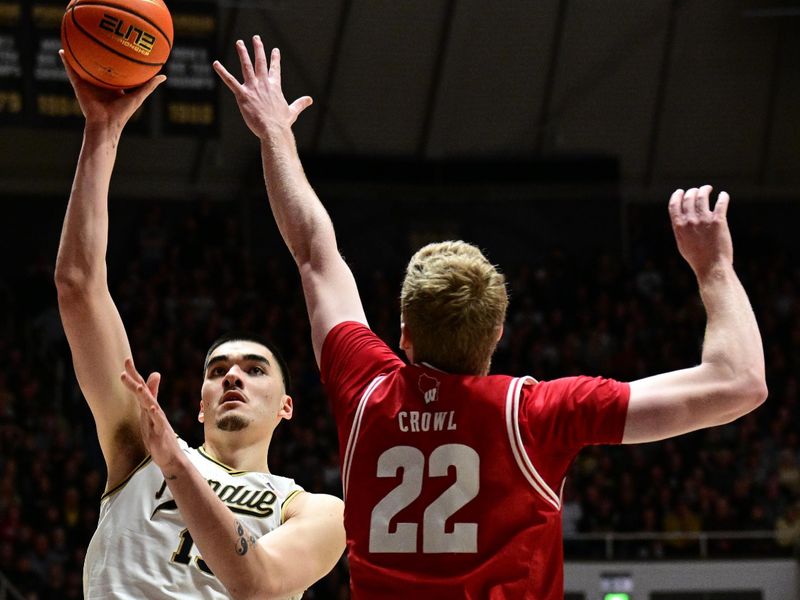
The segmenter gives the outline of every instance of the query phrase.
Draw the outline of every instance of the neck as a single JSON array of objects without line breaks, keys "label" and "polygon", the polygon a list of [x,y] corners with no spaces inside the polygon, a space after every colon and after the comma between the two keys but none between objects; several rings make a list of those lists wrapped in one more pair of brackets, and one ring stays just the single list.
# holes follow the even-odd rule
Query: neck
[{"label": "neck", "polygon": [[204,444],[205,452],[216,460],[237,471],[269,472],[268,461],[268,453],[272,432],[255,440],[248,440],[242,431],[232,432],[216,431],[213,435],[207,434]]}]

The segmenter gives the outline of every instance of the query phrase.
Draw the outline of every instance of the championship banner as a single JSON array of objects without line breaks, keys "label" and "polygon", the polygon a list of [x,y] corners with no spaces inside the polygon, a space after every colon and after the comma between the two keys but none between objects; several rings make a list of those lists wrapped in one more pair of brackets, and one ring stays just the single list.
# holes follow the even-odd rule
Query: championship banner
[{"label": "championship banner", "polygon": [[0,6],[0,124],[20,124],[24,116],[24,80],[23,75],[25,70],[23,60],[25,55],[23,44],[24,17],[22,1],[12,2],[1,1]]},{"label": "championship banner", "polygon": [[162,105],[163,132],[169,134],[217,136],[219,132],[219,80],[210,63],[216,58],[219,17],[217,3],[189,0],[169,0],[168,5],[172,14],[174,29],[174,45],[164,71],[168,79],[159,89]]}]

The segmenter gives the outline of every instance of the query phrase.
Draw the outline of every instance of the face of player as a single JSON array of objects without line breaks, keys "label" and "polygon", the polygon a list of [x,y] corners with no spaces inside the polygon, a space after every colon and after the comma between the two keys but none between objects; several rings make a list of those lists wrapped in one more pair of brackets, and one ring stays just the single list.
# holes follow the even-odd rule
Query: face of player
[{"label": "face of player", "polygon": [[199,421],[222,431],[263,430],[270,433],[283,418],[290,419],[292,414],[292,400],[285,393],[279,364],[267,347],[252,341],[231,341],[218,346],[210,357],[206,368],[201,395]]}]

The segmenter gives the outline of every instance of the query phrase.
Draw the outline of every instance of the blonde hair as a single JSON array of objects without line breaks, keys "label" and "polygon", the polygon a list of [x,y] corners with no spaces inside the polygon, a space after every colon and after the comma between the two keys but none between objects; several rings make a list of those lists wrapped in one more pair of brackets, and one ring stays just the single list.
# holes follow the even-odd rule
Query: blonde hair
[{"label": "blonde hair", "polygon": [[500,328],[504,322],[508,301],[504,276],[491,264],[477,247],[462,241],[448,241],[426,245],[415,253],[408,264],[401,294],[401,314],[413,344],[414,361],[429,363],[450,373],[481,374],[488,372],[492,354],[495,349]]}]

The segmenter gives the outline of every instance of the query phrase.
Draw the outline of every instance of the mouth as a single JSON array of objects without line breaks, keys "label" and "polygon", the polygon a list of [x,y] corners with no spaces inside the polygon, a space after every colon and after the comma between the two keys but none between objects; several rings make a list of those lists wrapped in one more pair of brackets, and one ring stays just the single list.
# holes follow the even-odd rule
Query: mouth
[{"label": "mouth", "polygon": [[220,402],[220,406],[231,403],[239,402],[240,403],[246,403],[247,401],[244,395],[240,391],[236,390],[229,390],[223,394]]}]

